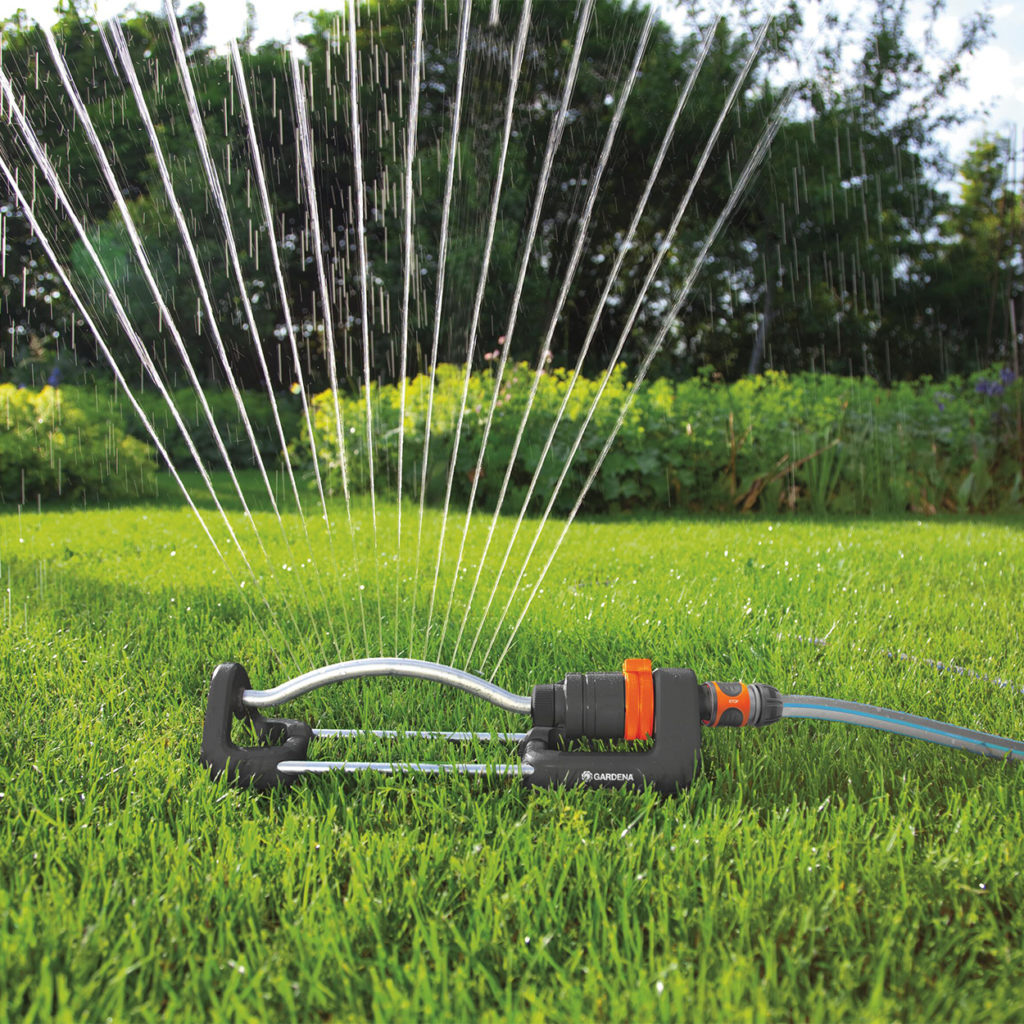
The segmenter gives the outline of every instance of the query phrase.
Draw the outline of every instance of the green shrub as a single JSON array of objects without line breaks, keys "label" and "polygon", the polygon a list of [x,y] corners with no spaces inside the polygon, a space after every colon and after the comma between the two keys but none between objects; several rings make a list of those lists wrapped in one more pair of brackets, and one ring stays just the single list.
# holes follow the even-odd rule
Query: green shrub
[{"label": "green shrub", "polygon": [[[621,366],[611,376],[553,505],[557,513],[569,512],[623,411],[623,424],[582,506],[585,512],[680,508],[699,511],[796,509],[843,513],[934,512],[939,509],[981,511],[1019,505],[1022,497],[1021,450],[1015,423],[1023,384],[1004,371],[947,380],[940,385],[927,380],[884,389],[874,381],[821,375],[768,373],[725,385],[708,373],[680,383],[661,380],[643,384],[628,409],[624,405],[632,387]],[[476,478],[478,503],[496,505],[535,374],[526,363],[506,368],[479,474],[475,472],[496,377],[490,368],[471,375],[453,480],[453,499],[465,502]],[[558,369],[542,374],[520,447],[510,474],[505,507],[515,510],[523,501],[566,392],[572,392],[539,475],[530,509],[541,511],[570,457],[600,383]],[[426,489],[427,502],[443,501],[464,385],[463,368],[440,365],[435,383]],[[394,486],[397,466],[401,388],[373,385],[370,390],[376,484],[381,491]],[[418,498],[430,381],[421,375],[407,384],[404,430],[403,494]],[[355,492],[368,488],[365,389],[358,397],[338,395],[348,486]],[[316,395],[312,402],[316,449],[330,488],[340,491],[342,471],[333,392]],[[309,442],[304,428],[289,450],[297,461],[309,463]]]},{"label": "green shrub", "polygon": [[149,445],[127,435],[122,421],[107,410],[98,408],[91,394],[74,388],[64,389],[47,386],[39,391],[0,383],[0,501],[13,502],[60,497],[121,498],[155,491],[155,465]]},{"label": "green shrub", "polygon": [[[233,393],[226,389],[207,387],[203,392],[232,465],[237,468],[256,465],[253,447]],[[135,397],[160,436],[175,466],[180,469],[195,469],[194,459],[167,402],[157,390],[149,388],[135,391]],[[176,388],[170,395],[205,465],[212,469],[224,469],[224,461],[199,397],[194,388]],[[242,401],[261,457],[267,466],[273,465],[283,452],[269,399],[263,391],[242,391]],[[107,408],[124,417],[128,434],[150,443],[151,437],[142,420],[121,392],[106,387],[96,389],[97,401],[106,403]],[[293,438],[298,434],[301,406],[299,399],[289,394],[276,395],[275,401],[286,439]]]}]

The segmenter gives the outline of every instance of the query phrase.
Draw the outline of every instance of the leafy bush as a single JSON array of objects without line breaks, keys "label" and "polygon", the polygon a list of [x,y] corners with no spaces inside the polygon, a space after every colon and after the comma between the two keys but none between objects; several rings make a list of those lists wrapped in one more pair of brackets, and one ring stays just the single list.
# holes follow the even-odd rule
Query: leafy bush
[{"label": "leafy bush", "polygon": [[[256,464],[253,446],[233,393],[228,389],[206,388],[203,393],[232,465],[236,468]],[[224,460],[199,397],[193,388],[180,388],[171,392],[172,399],[204,463],[212,469],[224,469]],[[135,397],[156,429],[176,467],[192,469],[195,465],[191,452],[168,404],[157,390],[136,390]],[[240,396],[261,457],[267,465],[272,465],[283,452],[270,401],[264,392],[243,391]],[[134,437],[150,443],[151,436],[139,416],[123,396],[107,388],[99,393],[111,409],[124,416],[128,432]],[[286,440],[298,434],[301,409],[299,399],[289,395],[277,395],[275,401]]]},{"label": "leafy bush", "polygon": [[[927,380],[886,389],[869,379],[771,373],[725,385],[708,373],[680,383],[663,380],[643,384],[627,409],[632,385],[621,366],[612,374],[589,425],[582,429],[600,383],[558,369],[542,374],[508,483],[506,507],[515,510],[525,498],[540,464],[530,509],[542,510],[567,464],[570,468],[553,505],[563,515],[571,509],[621,414],[622,426],[581,506],[585,512],[679,508],[697,511],[802,509],[843,513],[934,512],[938,509],[980,511],[1019,505],[1024,494],[1017,420],[1023,385],[1004,369],[936,384]],[[479,473],[477,463],[496,377],[490,368],[471,375],[453,478],[453,499],[465,502],[476,480],[478,502],[490,508],[497,503],[534,378],[534,370],[524,363],[506,368]],[[464,386],[463,369],[439,366],[434,390],[426,491],[427,502],[443,501]],[[369,389],[377,488],[395,486],[402,391],[397,385]],[[403,494],[419,498],[430,381],[422,375],[409,382],[405,395]],[[338,395],[348,486],[354,492],[368,488],[365,389],[358,397]],[[328,390],[312,400],[316,451],[333,491],[342,488],[335,396]],[[309,462],[309,442],[304,428],[290,449],[294,459]],[[565,412],[543,453],[563,399],[571,390]]]},{"label": "leafy bush", "polygon": [[59,497],[119,498],[153,491],[155,464],[148,445],[126,434],[122,420],[97,405],[92,394],[75,389],[58,389],[48,386],[38,391],[0,383],[0,501],[11,502]]}]

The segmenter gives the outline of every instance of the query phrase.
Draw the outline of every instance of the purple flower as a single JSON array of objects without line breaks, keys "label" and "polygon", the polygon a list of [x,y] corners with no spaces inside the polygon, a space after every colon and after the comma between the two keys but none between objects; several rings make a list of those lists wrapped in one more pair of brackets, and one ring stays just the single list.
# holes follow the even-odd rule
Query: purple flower
[{"label": "purple flower", "polygon": [[61,379],[61,371],[59,366],[55,365],[48,378],[47,383],[50,387],[55,388],[59,386]]},{"label": "purple flower", "polygon": [[1004,367],[1001,371],[1000,378],[1003,384],[1006,385],[1012,384],[1016,378],[1013,370],[1008,367]]}]

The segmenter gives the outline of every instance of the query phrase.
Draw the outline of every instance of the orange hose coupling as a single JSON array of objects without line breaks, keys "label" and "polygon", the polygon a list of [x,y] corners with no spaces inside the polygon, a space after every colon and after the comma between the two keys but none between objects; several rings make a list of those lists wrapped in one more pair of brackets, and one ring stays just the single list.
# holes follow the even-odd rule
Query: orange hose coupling
[{"label": "orange hose coupling", "polygon": [[737,682],[729,682],[721,683],[712,681],[706,684],[713,697],[711,713],[702,723],[711,726],[729,725],[740,726],[750,723],[751,707],[750,691],[747,685]]},{"label": "orange hose coupling", "polygon": [[624,740],[647,740],[654,734],[654,690],[652,664],[650,659],[625,659],[623,673],[625,684],[625,717]]}]

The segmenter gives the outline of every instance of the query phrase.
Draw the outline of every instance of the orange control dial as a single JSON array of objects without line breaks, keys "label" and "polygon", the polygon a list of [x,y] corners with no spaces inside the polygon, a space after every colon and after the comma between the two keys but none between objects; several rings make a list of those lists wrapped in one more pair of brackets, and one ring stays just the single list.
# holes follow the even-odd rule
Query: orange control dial
[{"label": "orange control dial", "polygon": [[648,739],[654,734],[654,692],[652,666],[650,659],[626,659],[623,666],[623,672],[625,683],[625,721],[624,736],[625,740]]}]

